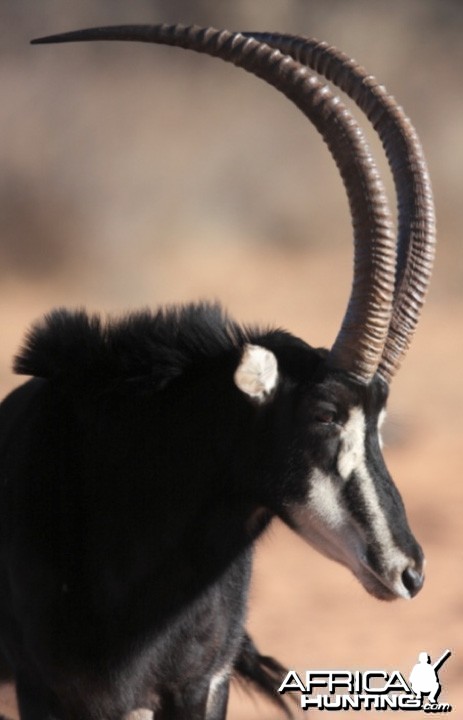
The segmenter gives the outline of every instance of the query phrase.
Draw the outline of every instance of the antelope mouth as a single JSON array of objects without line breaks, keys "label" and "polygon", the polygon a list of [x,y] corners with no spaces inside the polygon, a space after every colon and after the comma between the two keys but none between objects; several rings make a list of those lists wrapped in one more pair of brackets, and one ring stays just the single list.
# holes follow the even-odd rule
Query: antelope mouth
[{"label": "antelope mouth", "polygon": [[381,600],[391,601],[400,598],[407,599],[411,599],[412,595],[403,583],[399,576],[394,582],[380,575],[377,571],[373,569],[367,561],[361,561],[359,571],[355,574],[366,590],[374,597]]},{"label": "antelope mouth", "polygon": [[[362,585],[369,594],[378,599],[388,601],[392,601],[404,596],[393,590],[373,572],[366,568],[362,568],[362,571],[356,575]],[[409,597],[408,593],[406,597]]]}]

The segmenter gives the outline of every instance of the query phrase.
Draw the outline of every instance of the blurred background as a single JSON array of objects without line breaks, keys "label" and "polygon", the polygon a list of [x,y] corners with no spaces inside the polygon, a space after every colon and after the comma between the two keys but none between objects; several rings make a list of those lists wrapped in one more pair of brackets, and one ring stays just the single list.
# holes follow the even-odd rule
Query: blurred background
[{"label": "blurred background", "polygon": [[[346,200],[336,169],[317,133],[287,100],[255,78],[221,62],[177,49],[131,44],[101,44],[31,47],[28,40],[45,34],[101,24],[175,22],[204,24],[236,30],[277,30],[317,37],[337,46],[366,66],[400,100],[419,132],[430,167],[436,197],[439,247],[432,288],[412,349],[393,384],[385,433],[387,463],[405,499],[411,524],[427,555],[427,580],[423,591],[411,602],[381,603],[368,596],[348,572],[320,557],[276,522],[257,549],[248,625],[261,649],[293,668],[399,669],[407,677],[419,652],[426,650],[435,660],[448,646],[454,653],[441,670],[442,700],[451,703],[458,718],[463,712],[463,624],[461,447],[463,424],[463,292],[461,172],[463,165],[462,117],[463,5],[459,0],[329,0],[130,0],[2,0],[0,7],[0,320],[0,388],[3,395],[20,381],[11,374],[11,359],[30,323],[54,306],[82,306],[105,313],[201,298],[220,299],[237,320],[284,326],[314,345],[332,344],[347,301],[351,278],[351,232]],[[233,693],[229,715],[233,720],[276,719],[279,713],[237,691]],[[0,710],[15,717],[13,688],[0,685]],[[380,166],[387,172],[377,141],[371,138]]]}]

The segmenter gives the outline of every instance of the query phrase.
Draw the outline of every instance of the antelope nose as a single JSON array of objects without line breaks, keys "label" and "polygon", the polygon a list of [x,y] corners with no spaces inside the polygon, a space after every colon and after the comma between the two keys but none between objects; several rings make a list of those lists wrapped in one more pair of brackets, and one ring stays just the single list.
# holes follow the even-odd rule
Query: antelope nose
[{"label": "antelope nose", "polygon": [[414,597],[420,590],[423,585],[424,581],[424,573],[409,565],[402,573],[402,583],[409,593],[410,597]]}]

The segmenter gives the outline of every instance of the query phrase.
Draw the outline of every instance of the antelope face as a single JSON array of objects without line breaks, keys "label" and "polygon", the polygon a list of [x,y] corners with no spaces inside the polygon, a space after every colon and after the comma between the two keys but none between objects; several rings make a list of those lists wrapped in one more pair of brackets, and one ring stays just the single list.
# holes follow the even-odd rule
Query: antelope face
[{"label": "antelope face", "polygon": [[389,474],[382,456],[380,430],[385,413],[388,386],[376,377],[366,387],[347,381],[329,377],[313,387],[303,401],[304,451],[308,469],[303,500],[289,508],[287,521],[303,538],[324,555],[349,567],[368,592],[381,599],[410,598],[417,594],[423,583],[423,552],[410,531],[401,497]]}]

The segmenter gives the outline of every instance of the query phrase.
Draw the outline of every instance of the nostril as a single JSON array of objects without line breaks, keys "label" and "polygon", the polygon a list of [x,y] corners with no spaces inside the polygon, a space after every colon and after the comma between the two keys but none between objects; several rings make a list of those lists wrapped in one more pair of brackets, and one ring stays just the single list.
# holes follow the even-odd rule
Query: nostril
[{"label": "nostril", "polygon": [[412,567],[407,567],[402,574],[402,582],[403,584],[410,594],[411,597],[414,597],[419,591],[423,585],[424,581],[424,574],[418,571]]}]

